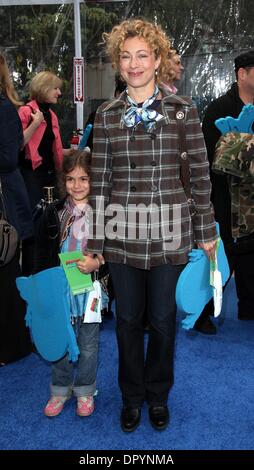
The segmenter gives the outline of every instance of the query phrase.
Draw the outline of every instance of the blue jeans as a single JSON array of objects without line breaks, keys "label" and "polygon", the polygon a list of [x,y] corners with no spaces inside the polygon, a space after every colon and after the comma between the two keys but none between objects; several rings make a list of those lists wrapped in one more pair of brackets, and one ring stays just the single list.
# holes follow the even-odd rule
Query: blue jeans
[{"label": "blue jeans", "polygon": [[99,323],[84,323],[79,321],[77,325],[78,332],[77,337],[77,341],[80,352],[80,355],[77,364],[77,371],[74,379],[74,369],[75,365],[69,361],[67,353],[62,359],[53,363],[52,368],[52,373],[51,394],[55,396],[63,396],[70,397],[73,391],[75,397],[93,395],[96,390],[96,378],[98,359],[99,331]]}]

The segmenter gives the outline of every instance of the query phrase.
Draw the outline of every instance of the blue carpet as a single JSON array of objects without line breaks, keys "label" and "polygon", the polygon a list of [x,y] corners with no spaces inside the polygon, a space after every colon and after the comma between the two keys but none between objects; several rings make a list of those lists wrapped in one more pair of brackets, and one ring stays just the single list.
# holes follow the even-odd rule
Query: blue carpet
[{"label": "blue carpet", "polygon": [[100,345],[100,364],[98,372],[98,393],[95,412],[89,418],[81,418],[75,415],[76,400],[71,399],[66,405],[61,415],[53,419],[45,418],[42,412],[49,395],[50,365],[34,354],[0,369],[1,400],[0,405],[0,449],[59,450],[65,449],[90,450],[100,449],[118,450],[158,450],[227,449],[234,450],[254,449],[253,433],[254,429],[253,409],[254,369],[253,341],[254,335],[254,322],[244,322],[236,320],[236,299],[234,283],[232,280],[225,293],[222,320],[217,320],[218,335],[208,337],[193,331],[186,332],[178,325],[176,351],[175,384],[169,398],[169,405],[171,412],[171,424],[165,432],[156,432],[149,424],[147,407],[143,407],[141,424],[135,432],[128,434],[121,432],[119,424],[119,414],[121,407],[121,400],[117,382],[117,350],[114,329],[114,320],[104,320],[101,332]]}]

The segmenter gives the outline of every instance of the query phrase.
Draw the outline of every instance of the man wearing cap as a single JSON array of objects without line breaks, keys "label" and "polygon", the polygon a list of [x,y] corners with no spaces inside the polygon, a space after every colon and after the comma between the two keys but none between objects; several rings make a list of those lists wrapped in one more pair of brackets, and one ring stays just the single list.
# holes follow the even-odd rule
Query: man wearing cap
[{"label": "man wearing cap", "polygon": [[[254,232],[249,235],[246,245],[240,243],[241,249],[236,249],[236,245],[232,236],[232,213],[231,194],[229,185],[230,178],[224,174],[217,174],[211,171],[212,193],[211,197],[214,207],[216,220],[220,223],[220,234],[224,244],[230,267],[231,273],[235,271],[235,278],[238,301],[238,318],[242,320],[254,320]],[[221,136],[220,132],[215,125],[215,121],[220,118],[230,116],[234,118],[238,117],[244,105],[249,104],[254,104],[254,49],[240,55],[235,58],[235,66],[236,80],[226,94],[211,102],[206,111],[202,127],[206,144],[210,166],[211,167],[214,159],[215,147]],[[195,325],[195,329],[205,334],[216,334],[216,328],[209,317],[213,312],[213,306],[210,302],[204,310]],[[253,195],[253,182],[249,189],[250,194]],[[253,201],[252,213],[254,210],[254,196]],[[254,130],[254,124],[252,128]]]}]

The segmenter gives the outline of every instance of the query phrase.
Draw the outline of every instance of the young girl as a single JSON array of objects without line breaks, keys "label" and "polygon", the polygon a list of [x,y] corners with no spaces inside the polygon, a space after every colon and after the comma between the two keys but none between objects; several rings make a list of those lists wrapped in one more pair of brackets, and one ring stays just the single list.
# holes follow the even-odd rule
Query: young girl
[{"label": "young girl", "polygon": [[[58,252],[81,250],[85,253],[88,235],[88,196],[90,188],[90,154],[84,151],[73,150],[71,155],[64,157],[62,165],[61,185],[66,195],[63,199],[48,206],[45,211],[42,218],[36,253],[36,272],[58,265],[59,261]],[[77,415],[82,416],[88,416],[94,411],[94,401],[93,396],[96,389],[96,378],[99,334],[99,323],[84,323],[83,318],[86,293],[73,296],[70,291],[71,314],[76,332],[80,354],[77,366],[77,372],[73,383],[73,365],[68,359],[68,355],[53,363],[52,368],[51,396],[44,410],[45,415],[49,417],[57,416],[62,410],[66,401],[71,397],[72,391],[77,398]],[[98,269],[101,261],[96,257],[87,257],[76,264],[81,272],[90,273]]]}]

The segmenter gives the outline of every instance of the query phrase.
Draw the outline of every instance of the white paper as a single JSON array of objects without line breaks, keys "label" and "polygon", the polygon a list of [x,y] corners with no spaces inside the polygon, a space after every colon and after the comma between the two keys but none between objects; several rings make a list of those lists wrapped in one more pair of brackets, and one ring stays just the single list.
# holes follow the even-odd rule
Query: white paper
[{"label": "white paper", "polygon": [[222,284],[222,278],[221,273],[217,268],[213,273],[213,289],[214,309],[214,316],[215,318],[219,316],[221,312],[222,304],[223,293]]},{"label": "white paper", "polygon": [[84,319],[84,323],[99,323],[102,321],[101,316],[101,287],[99,281],[95,280],[93,284],[94,288],[95,289],[91,291],[87,294],[88,296],[86,304]]}]

